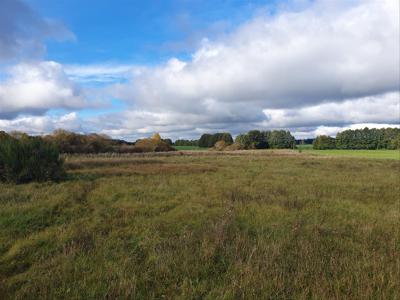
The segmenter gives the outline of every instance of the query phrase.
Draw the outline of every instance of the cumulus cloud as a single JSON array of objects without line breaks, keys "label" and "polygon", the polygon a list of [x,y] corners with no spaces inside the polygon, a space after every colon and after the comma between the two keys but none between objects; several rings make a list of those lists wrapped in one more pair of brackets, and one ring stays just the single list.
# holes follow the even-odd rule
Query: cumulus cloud
[{"label": "cumulus cloud", "polygon": [[0,130],[8,131],[8,132],[16,130],[17,131],[22,131],[34,135],[39,135],[48,133],[60,128],[77,132],[84,130],[81,125],[82,122],[75,111],[61,116],[50,116],[46,115],[42,116],[28,116],[18,117],[12,120],[0,120]]},{"label": "cumulus cloud", "polygon": [[118,95],[142,107],[150,107],[154,110],[178,110],[184,112],[202,112],[210,98],[219,103],[243,103],[261,108],[278,108],[299,107],[316,104],[326,101],[339,101],[398,90],[399,84],[399,2],[390,0],[356,1],[356,6],[335,5],[326,1],[318,2],[299,12],[283,12],[271,17],[259,17],[241,26],[226,39],[218,41],[204,40],[203,46],[193,54],[192,59],[186,62],[172,58],[166,65],[145,70],[136,76],[129,85],[120,85],[116,91]]},{"label": "cumulus cloud", "polygon": [[180,138],[185,137],[198,138],[198,135],[206,132],[223,131],[229,131],[235,134],[259,126],[261,122],[265,119],[265,114],[259,109],[240,103],[233,103],[226,105],[220,103],[212,99],[207,99],[202,111],[202,113],[195,112],[191,113],[176,111],[165,111],[159,112],[151,110],[131,109],[116,113],[103,115],[91,120],[100,131],[108,135],[120,137],[140,138],[155,132],[174,138]]},{"label": "cumulus cloud", "polygon": [[400,92],[390,92],[382,95],[370,96],[349,100],[339,103],[333,102],[304,107],[297,109],[265,109],[264,112],[268,119],[263,122],[263,127],[293,127],[316,126],[322,125],[327,126],[342,126],[354,123],[378,123],[393,124],[400,123]]},{"label": "cumulus cloud", "polygon": [[[199,47],[187,61],[172,58],[164,64],[152,67],[107,63],[62,66],[53,62],[23,63],[11,68],[6,76],[0,83],[0,119],[13,118],[17,115],[43,113],[52,108],[78,109],[87,105],[85,94],[76,84],[95,83],[94,93],[110,95],[126,102],[128,108],[116,113],[106,113],[82,120],[78,118],[64,126],[81,123],[81,131],[89,128],[117,137],[136,139],[157,132],[172,138],[197,138],[202,132],[229,131],[235,134],[256,128],[263,129],[283,128],[291,130],[298,137],[309,137],[321,133],[330,135],[352,126],[398,126],[400,118],[399,2],[390,0],[317,1],[293,1],[299,4],[291,11],[287,6],[273,14],[260,14],[230,33],[216,39],[203,39]],[[48,116],[34,117],[19,117],[14,120],[0,120],[0,128],[24,128],[28,122],[36,122],[38,128],[54,128],[55,124],[64,124],[59,119]],[[5,43],[2,39],[0,28],[0,43]],[[17,51],[6,50],[11,54]]]},{"label": "cumulus cloud", "polygon": [[187,62],[172,57],[165,65],[138,70],[129,83],[115,85],[113,89],[114,95],[127,101],[132,106],[108,133],[127,134],[156,131],[177,133],[182,135],[220,129],[230,130],[235,133],[252,128],[288,128],[301,134],[316,134],[319,128],[344,128],[353,123],[386,124],[400,124],[399,90],[400,78],[399,63],[399,2],[390,0],[354,1],[319,1],[303,3],[296,11],[281,11],[273,16],[259,16],[238,28],[227,37],[212,41],[204,39],[202,45]]},{"label": "cumulus cloud", "polygon": [[45,46],[42,40],[49,38],[60,40],[75,39],[74,34],[67,29],[63,24],[57,21],[43,18],[39,15],[29,6],[21,0],[0,0],[0,61],[7,61],[15,59],[24,58],[33,59],[31,58],[39,57],[45,53]]},{"label": "cumulus cloud", "polygon": [[82,108],[88,105],[83,91],[71,81],[66,76],[61,65],[55,62],[49,61],[34,63],[21,63],[10,68],[6,74],[5,79],[0,82],[0,118],[11,118],[21,114],[41,114],[50,109],[59,108],[73,109],[78,108]]},{"label": "cumulus cloud", "polygon": [[294,129],[292,133],[297,139],[312,138],[321,135],[326,135],[330,136],[335,137],[337,133],[349,129],[355,130],[353,129],[374,128],[400,128],[400,124],[393,124],[371,123],[357,123],[352,125],[340,127],[336,126],[319,126],[315,128],[309,129],[311,128],[306,128],[306,130],[302,131],[301,128]]}]

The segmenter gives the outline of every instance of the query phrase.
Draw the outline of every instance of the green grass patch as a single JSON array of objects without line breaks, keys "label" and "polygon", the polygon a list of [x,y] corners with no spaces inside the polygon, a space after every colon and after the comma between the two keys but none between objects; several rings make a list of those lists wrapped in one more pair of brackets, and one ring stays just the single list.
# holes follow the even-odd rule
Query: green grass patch
[{"label": "green grass patch", "polygon": [[311,150],[313,149],[313,145],[309,144],[306,144],[302,145],[296,145],[297,149],[304,150]]},{"label": "green grass patch", "polygon": [[195,146],[172,146],[176,149],[180,151],[202,151],[210,149],[208,148],[201,147]]},{"label": "green grass patch", "polygon": [[328,150],[315,150],[311,148],[305,148],[301,148],[304,152],[317,155],[321,155],[349,157],[366,158],[377,159],[387,159],[400,160],[400,150],[340,150],[336,149]]}]

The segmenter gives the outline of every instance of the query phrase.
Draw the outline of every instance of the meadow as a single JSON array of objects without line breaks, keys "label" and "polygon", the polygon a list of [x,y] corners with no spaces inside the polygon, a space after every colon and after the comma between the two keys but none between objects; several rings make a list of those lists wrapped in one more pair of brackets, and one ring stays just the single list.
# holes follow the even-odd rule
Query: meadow
[{"label": "meadow", "polygon": [[79,155],[66,157],[67,180],[58,183],[0,184],[0,299],[400,299],[400,160],[372,159],[327,156],[293,150],[259,150],[231,153],[198,151],[151,155]]},{"label": "meadow", "polygon": [[208,150],[208,148],[201,147],[195,146],[173,146],[176,150],[183,151],[195,151]]},{"label": "meadow", "polygon": [[375,150],[343,150],[339,149],[319,150],[312,149],[312,145],[299,145],[298,148],[299,150],[309,154],[318,155],[330,156],[351,157],[360,158],[383,159],[389,159],[400,160],[400,150],[389,150],[385,149]]}]

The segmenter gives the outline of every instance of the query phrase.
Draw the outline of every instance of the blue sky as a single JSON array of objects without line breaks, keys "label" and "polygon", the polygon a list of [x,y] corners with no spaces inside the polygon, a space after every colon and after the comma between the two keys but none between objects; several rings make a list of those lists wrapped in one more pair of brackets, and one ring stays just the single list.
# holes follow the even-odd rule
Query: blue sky
[{"label": "blue sky", "polygon": [[46,58],[64,63],[72,63],[87,64],[106,61],[140,64],[156,64],[175,56],[185,59],[195,47],[202,35],[216,35],[228,32],[241,23],[245,22],[261,10],[274,11],[274,1],[244,0],[210,1],[192,0],[158,1],[133,1],[125,0],[113,1],[107,0],[89,1],[70,0],[66,1],[40,0],[29,0],[28,3],[40,14],[49,18],[61,20],[76,35],[76,41],[65,43],[50,41],[46,42],[48,51]]},{"label": "blue sky", "polygon": [[196,138],[204,132],[228,131],[237,134],[252,129],[288,129],[299,139],[322,134],[334,135],[345,128],[376,127],[398,127],[400,122],[399,2],[390,0],[274,0],[225,0],[215,1],[197,0],[153,1],[103,0],[94,1],[62,0],[0,0],[0,126],[0,130],[21,130],[33,134],[45,134],[59,128],[81,132],[99,132],[115,137],[133,140],[159,132],[164,136],[172,138]]}]

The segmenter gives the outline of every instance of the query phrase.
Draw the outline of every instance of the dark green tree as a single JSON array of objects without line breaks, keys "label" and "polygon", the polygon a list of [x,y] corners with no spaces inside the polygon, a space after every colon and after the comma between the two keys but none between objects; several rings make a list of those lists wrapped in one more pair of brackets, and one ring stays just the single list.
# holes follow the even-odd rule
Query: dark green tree
[{"label": "dark green tree", "polygon": [[334,149],[336,148],[336,143],[334,138],[325,135],[321,135],[316,138],[313,143],[313,149],[319,150]]}]

